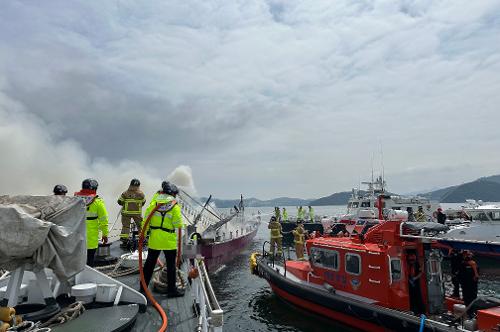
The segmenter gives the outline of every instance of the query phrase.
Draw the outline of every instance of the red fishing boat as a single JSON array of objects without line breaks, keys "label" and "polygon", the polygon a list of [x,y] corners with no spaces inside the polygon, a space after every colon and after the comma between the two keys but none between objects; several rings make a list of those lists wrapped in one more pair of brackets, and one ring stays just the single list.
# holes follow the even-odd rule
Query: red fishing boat
[{"label": "red fishing boat", "polygon": [[[265,250],[259,258],[254,254],[251,260],[253,264],[253,272],[268,281],[272,289],[278,296],[291,303],[304,309],[365,331],[492,331],[500,326],[500,300],[492,298],[482,298],[475,301],[465,310],[460,300],[445,296],[441,266],[442,257],[439,250],[432,248],[432,240],[413,236],[406,238],[401,230],[405,222],[398,215],[388,221],[382,220],[379,209],[380,223],[367,224],[365,228],[356,234],[348,237],[321,237],[308,240],[306,244],[309,261],[295,261],[274,257]],[[473,311],[476,318],[466,318]],[[380,196],[379,207],[382,202]]]}]

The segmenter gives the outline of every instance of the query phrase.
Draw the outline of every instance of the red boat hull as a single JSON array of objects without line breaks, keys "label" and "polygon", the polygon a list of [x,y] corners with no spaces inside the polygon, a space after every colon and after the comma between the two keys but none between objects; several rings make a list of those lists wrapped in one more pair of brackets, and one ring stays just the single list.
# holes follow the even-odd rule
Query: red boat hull
[{"label": "red boat hull", "polygon": [[257,232],[257,227],[255,230],[243,236],[226,241],[222,242],[207,244],[202,244],[201,250],[201,254],[205,259],[205,264],[208,270],[212,272],[216,270],[224,264],[230,261],[236,257],[246,246],[251,243]]}]

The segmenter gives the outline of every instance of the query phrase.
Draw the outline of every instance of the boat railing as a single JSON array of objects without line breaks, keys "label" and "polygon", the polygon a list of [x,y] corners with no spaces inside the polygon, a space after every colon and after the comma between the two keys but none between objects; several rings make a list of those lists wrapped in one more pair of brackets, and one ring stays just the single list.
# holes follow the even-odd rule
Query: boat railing
[{"label": "boat railing", "polygon": [[223,329],[223,311],[220,306],[216,297],[207,272],[204,260],[198,257],[194,261],[194,265],[199,273],[199,277],[193,279],[192,287],[197,309],[199,312],[199,318],[196,332],[221,332]]},{"label": "boat railing", "polygon": [[263,258],[267,257],[273,268],[275,267],[275,263],[280,262],[282,261],[282,265],[284,270],[284,276],[286,277],[287,272],[286,261],[286,256],[282,253],[279,255],[272,254],[270,251],[266,251],[266,244],[268,244],[270,248],[272,244],[268,241],[264,241],[263,245],[262,246],[262,256]]}]

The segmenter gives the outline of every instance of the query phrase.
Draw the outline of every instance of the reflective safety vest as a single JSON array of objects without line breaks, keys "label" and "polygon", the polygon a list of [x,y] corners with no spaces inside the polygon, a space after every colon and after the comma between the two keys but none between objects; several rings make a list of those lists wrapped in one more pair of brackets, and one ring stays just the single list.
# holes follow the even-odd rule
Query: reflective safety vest
[{"label": "reflective safety vest", "polygon": [[102,236],[108,236],[108,216],[106,208],[103,199],[98,196],[94,194],[90,195],[80,192],[76,192],[74,196],[82,197],[84,200],[87,207],[86,220],[86,229],[87,245],[87,249],[95,249],[98,247],[99,239],[99,230],[102,234]]},{"label": "reflective safety vest", "polygon": [[142,207],[145,203],[144,195],[142,191],[131,186],[127,191],[123,192],[118,200],[118,204],[122,206],[121,214],[125,216],[133,216],[142,215]]},{"label": "reflective safety vest", "polygon": [[271,230],[271,239],[273,239],[282,238],[281,229],[281,225],[277,222],[270,222],[267,228]]},{"label": "reflective safety vest", "polygon": [[305,238],[305,231],[303,227],[297,227],[297,228],[292,231],[292,232],[294,236],[294,240],[295,244],[304,244]]},{"label": "reflective safety vest", "polygon": [[314,211],[312,207],[310,210],[309,208],[309,215],[310,219],[314,221]]},{"label": "reflective safety vest", "polygon": [[297,218],[298,219],[302,219],[303,221],[305,214],[303,209],[298,209]]},{"label": "reflective safety vest", "polygon": [[288,214],[286,210],[283,210],[283,220],[286,220],[284,221],[288,220]]},{"label": "reflective safety vest", "polygon": [[149,248],[157,250],[177,250],[177,238],[176,229],[183,227],[183,223],[180,206],[172,196],[159,192],[154,195],[146,211],[142,225],[144,228],[144,223],[146,219],[157,205],[158,209],[153,215],[148,226],[150,233],[148,244]]}]

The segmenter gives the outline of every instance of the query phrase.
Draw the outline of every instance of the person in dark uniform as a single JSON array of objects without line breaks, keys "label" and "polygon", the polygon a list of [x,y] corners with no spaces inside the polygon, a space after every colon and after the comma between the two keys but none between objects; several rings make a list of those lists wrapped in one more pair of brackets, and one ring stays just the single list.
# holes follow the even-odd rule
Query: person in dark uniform
[{"label": "person in dark uniform", "polygon": [[438,208],[437,210],[437,214],[436,216],[437,222],[444,225],[446,221],[446,217],[448,216],[442,212],[442,208]]},{"label": "person in dark uniform", "polygon": [[422,293],[421,289],[420,284],[422,273],[417,257],[415,253],[409,253],[407,257],[408,277],[409,290],[410,304],[410,309],[414,314],[418,316],[425,313],[425,309],[422,298]]},{"label": "person in dark uniform", "polygon": [[[476,263],[473,259],[473,253],[467,250],[463,252],[463,261],[461,265],[460,274],[460,281],[462,288],[463,297],[464,303],[466,307],[470,305],[477,297],[478,287],[479,274],[479,270]],[[470,318],[472,311],[470,308],[467,312]]]},{"label": "person in dark uniform", "polygon": [[451,274],[452,278],[451,279],[453,286],[453,290],[452,297],[459,298],[460,298],[460,280],[459,276],[461,267],[463,260],[463,253],[458,250],[454,249],[450,252]]}]

